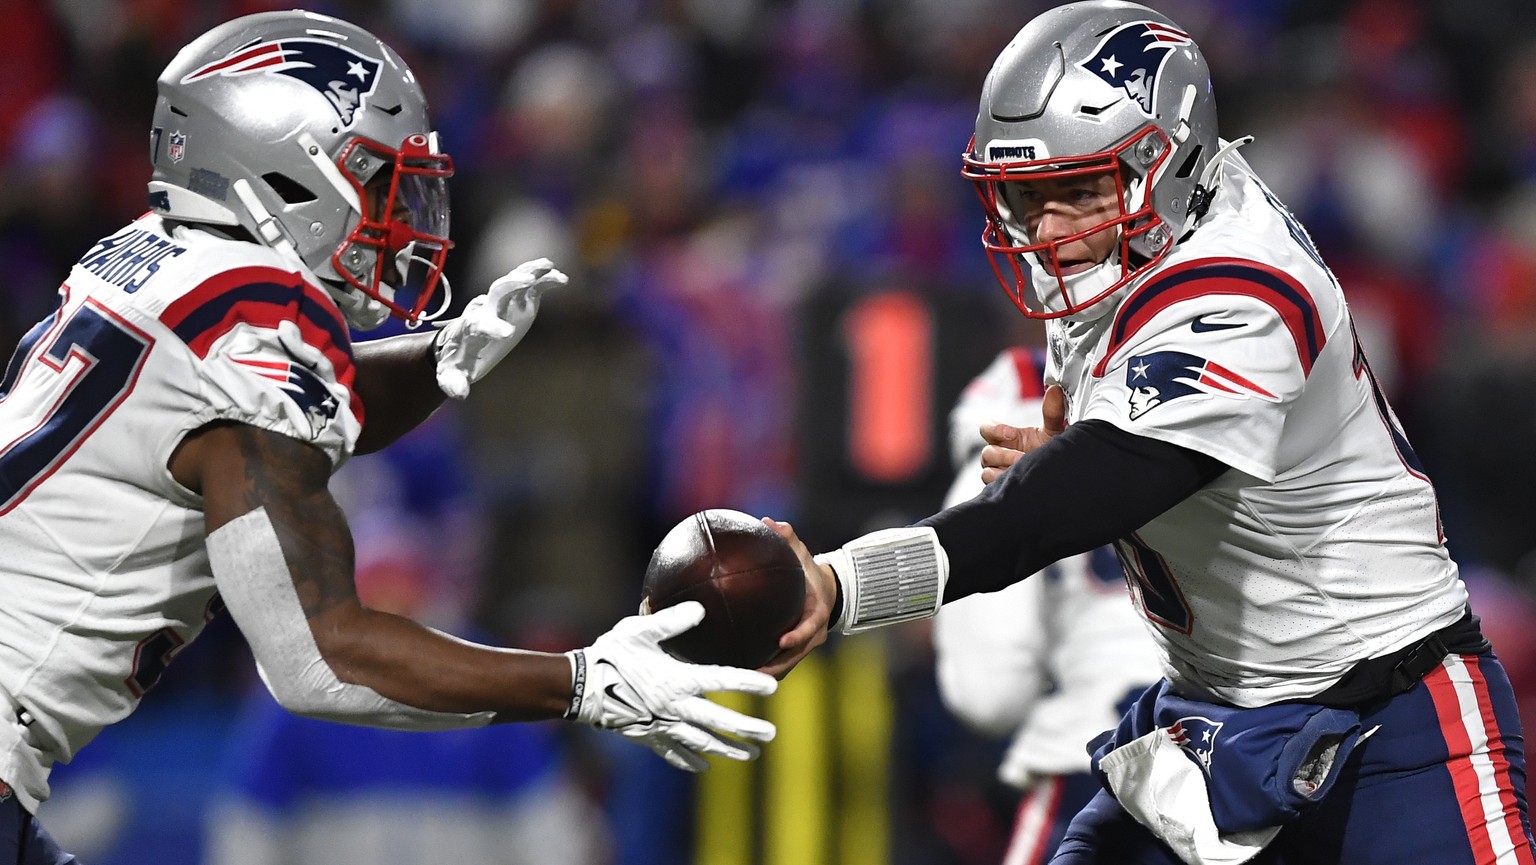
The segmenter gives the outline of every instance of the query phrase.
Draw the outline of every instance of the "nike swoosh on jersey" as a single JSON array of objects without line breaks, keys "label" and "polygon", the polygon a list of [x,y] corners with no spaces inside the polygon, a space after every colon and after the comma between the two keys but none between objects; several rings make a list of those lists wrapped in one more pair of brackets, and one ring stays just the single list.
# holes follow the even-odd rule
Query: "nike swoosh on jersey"
[{"label": "nike swoosh on jersey", "polygon": [[1241,322],[1237,323],[1218,323],[1205,321],[1206,314],[1202,314],[1194,318],[1190,324],[1190,329],[1196,333],[1204,333],[1239,328],[1246,326],[1246,323]]},{"label": "nike swoosh on jersey", "polygon": [[1317,306],[1306,289],[1296,278],[1277,268],[1248,259],[1216,257],[1196,260],[1172,267],[1132,293],[1116,312],[1108,344],[1091,374],[1098,379],[1106,375],[1110,361],[1121,361],[1120,351],[1160,313],[1183,301],[1214,294],[1235,295],[1260,301],[1274,310],[1295,344],[1302,373],[1308,375],[1327,341]]}]

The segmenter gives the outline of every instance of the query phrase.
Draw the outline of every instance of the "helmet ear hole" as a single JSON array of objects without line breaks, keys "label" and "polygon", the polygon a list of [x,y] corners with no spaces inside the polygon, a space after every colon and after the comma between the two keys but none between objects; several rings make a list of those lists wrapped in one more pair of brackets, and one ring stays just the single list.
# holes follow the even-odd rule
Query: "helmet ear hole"
[{"label": "helmet ear hole", "polygon": [[317,199],[317,195],[301,183],[281,173],[271,172],[261,176],[263,180],[286,204],[293,205],[306,203]]},{"label": "helmet ear hole", "polygon": [[1199,159],[1203,151],[1203,145],[1196,143],[1191,149],[1189,154],[1176,171],[1175,176],[1180,179],[1184,179],[1192,176]]}]

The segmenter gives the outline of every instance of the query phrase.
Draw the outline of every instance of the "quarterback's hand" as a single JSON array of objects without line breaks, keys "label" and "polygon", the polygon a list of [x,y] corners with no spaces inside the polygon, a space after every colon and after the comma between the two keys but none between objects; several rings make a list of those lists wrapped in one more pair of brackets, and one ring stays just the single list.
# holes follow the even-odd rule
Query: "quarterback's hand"
[{"label": "quarterback's hand", "polygon": [[471,385],[482,378],[518,344],[529,330],[537,314],[542,293],[554,287],[566,284],[569,278],[553,266],[549,259],[542,258],[522,263],[492,283],[487,292],[470,300],[461,316],[444,324],[435,345],[437,382],[445,394],[458,400],[467,396]]},{"label": "quarterback's hand", "polygon": [[798,538],[790,524],[765,517],[764,522],[792,546],[806,575],[805,605],[799,623],[781,637],[779,643],[780,651],[760,670],[782,679],[811,651],[826,641],[833,606],[838,591],[836,577],[831,568],[817,563],[803,542]]},{"label": "quarterback's hand", "polygon": [[[577,673],[572,706],[567,716],[620,734],[648,746],[675,767],[696,773],[709,768],[704,753],[745,761],[759,756],[755,743],[770,741],[777,731],[772,723],[728,709],[701,696],[705,692],[736,691],[758,695],[772,694],[777,680],[763,673],[733,667],[687,664],[668,655],[658,644],[693,627],[704,618],[704,606],[691,600],[651,614],[624,618],[588,648],[570,653]],[[747,740],[738,742],[719,733]]]},{"label": "quarterback's hand", "polygon": [[1064,431],[1066,424],[1066,409],[1064,391],[1059,385],[1051,385],[1046,390],[1042,401],[1043,425],[1039,427],[1016,427],[998,422],[988,422],[981,425],[980,432],[987,445],[981,452],[982,481],[989,484],[1002,474],[1025,454],[1039,448],[1052,438]]}]

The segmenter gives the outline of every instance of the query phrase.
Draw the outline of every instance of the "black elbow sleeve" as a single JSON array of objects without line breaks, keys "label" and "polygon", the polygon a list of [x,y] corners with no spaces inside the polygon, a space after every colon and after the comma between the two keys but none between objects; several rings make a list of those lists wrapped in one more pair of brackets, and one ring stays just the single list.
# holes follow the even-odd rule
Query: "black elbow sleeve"
[{"label": "black elbow sleeve", "polygon": [[1229,467],[1212,457],[1187,448],[1127,432],[1104,421],[1088,420],[1070,425],[1065,432],[1022,459],[974,498],[920,522],[935,528],[952,566],[946,601],[976,592],[994,591],[1022,579],[1063,558],[1081,553],[1128,535],[1222,474]]}]

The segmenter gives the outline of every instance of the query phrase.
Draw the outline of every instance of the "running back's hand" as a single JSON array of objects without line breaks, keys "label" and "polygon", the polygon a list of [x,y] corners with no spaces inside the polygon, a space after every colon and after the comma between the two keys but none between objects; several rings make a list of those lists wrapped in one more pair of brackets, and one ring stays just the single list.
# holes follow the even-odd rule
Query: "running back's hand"
[{"label": "running back's hand", "polygon": [[677,768],[696,773],[707,769],[706,753],[742,761],[758,757],[757,744],[773,739],[777,729],[769,722],[720,706],[701,695],[708,692],[734,691],[757,695],[772,694],[778,682],[765,673],[725,666],[688,664],[667,654],[658,644],[693,627],[704,618],[704,607],[696,602],[684,602],[648,615],[626,617],[587,648],[570,653],[577,678],[569,716],[645,744]]}]

